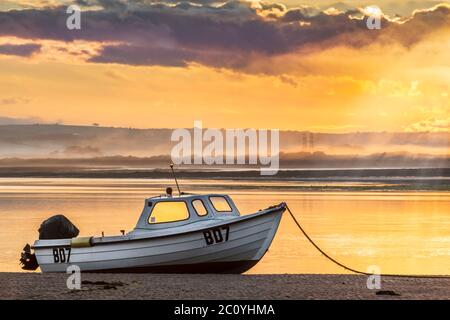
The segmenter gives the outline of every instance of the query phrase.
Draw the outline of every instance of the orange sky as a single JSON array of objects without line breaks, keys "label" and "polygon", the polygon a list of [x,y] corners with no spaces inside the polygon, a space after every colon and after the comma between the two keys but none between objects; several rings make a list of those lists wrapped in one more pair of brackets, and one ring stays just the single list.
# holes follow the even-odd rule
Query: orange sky
[{"label": "orange sky", "polygon": [[[0,117],[31,119],[35,121],[83,124],[100,123],[101,125],[143,127],[191,127],[194,120],[202,120],[205,127],[239,127],[272,128],[329,132],[374,131],[449,131],[450,119],[450,61],[449,57],[450,43],[449,14],[446,25],[433,29],[411,45],[377,39],[362,46],[348,46],[344,35],[330,45],[317,44],[297,47],[284,52],[269,55],[256,52],[246,57],[245,67],[240,68],[210,65],[194,59],[183,66],[133,65],[126,63],[108,63],[88,62],[89,58],[100,51],[105,42],[80,39],[72,42],[10,34],[0,35]],[[19,45],[31,43],[40,44],[40,51],[27,56],[1,53],[2,45]],[[367,37],[372,37],[374,30],[367,30]],[[396,36],[388,33],[385,37]]]}]

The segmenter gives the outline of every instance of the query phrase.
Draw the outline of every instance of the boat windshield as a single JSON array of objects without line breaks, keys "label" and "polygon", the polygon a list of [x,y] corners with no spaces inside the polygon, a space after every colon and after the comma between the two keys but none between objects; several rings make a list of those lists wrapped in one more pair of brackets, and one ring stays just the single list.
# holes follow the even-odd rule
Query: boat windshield
[{"label": "boat windshield", "polygon": [[211,196],[213,197],[209,197],[210,201],[214,208],[217,212],[228,213],[233,211],[230,205],[225,197],[219,196]]},{"label": "boat windshield", "polygon": [[166,201],[162,202],[158,202],[154,205],[153,209],[149,218],[149,223],[152,224],[172,222],[180,221],[185,220],[189,218],[189,211],[185,202],[183,201]]}]

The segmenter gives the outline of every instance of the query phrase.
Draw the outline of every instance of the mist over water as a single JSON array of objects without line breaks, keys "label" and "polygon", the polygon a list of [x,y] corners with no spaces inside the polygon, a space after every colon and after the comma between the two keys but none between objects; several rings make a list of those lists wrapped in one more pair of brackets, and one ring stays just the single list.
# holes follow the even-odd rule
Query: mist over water
[{"label": "mist over water", "polygon": [[[450,191],[389,191],[389,187],[363,191],[353,191],[355,187],[367,185],[380,186],[374,182],[332,182],[335,186],[339,187],[338,191],[309,191],[301,188],[305,182],[288,181],[182,180],[183,191],[199,193],[210,192],[221,192],[230,194],[243,214],[248,214],[283,201],[287,202],[308,233],[326,252],[338,260],[353,267],[365,271],[369,265],[378,265],[383,273],[422,274],[450,274]],[[173,181],[161,179],[84,179],[0,178],[0,271],[21,271],[18,261],[20,251],[26,243],[32,243],[38,236],[37,230],[43,220],[54,214],[65,214],[80,230],[80,236],[120,234],[121,229],[129,231],[133,228],[141,212],[146,197],[162,194],[166,186],[172,186]],[[329,262],[306,241],[287,214],[285,214],[275,238],[266,256],[249,273],[277,274],[286,273],[345,273],[345,271]],[[332,183],[316,181],[306,183],[318,186]]]}]

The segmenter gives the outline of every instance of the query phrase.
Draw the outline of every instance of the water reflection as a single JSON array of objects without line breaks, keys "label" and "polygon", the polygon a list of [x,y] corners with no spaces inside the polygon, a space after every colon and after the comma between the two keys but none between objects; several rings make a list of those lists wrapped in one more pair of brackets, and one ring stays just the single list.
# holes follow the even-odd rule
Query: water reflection
[{"label": "water reflection", "polygon": [[[296,182],[282,182],[184,181],[183,186],[198,193],[225,189],[229,191],[242,213],[250,213],[285,200],[309,234],[324,250],[337,259],[358,269],[366,270],[369,265],[378,265],[383,273],[426,274],[450,274],[450,192],[300,192],[282,188],[286,185],[295,185]],[[53,214],[61,213],[70,218],[81,231],[81,235],[119,234],[120,229],[131,230],[137,221],[144,203],[144,197],[160,194],[172,181],[161,180],[69,179],[0,179],[0,271],[21,271],[17,261],[20,251],[25,243],[34,241],[41,221]],[[275,239],[269,251],[260,263],[253,268],[249,273],[344,273],[345,271],[335,266],[314,249],[300,233],[288,215],[284,215]],[[264,189],[258,188],[263,183]]]}]

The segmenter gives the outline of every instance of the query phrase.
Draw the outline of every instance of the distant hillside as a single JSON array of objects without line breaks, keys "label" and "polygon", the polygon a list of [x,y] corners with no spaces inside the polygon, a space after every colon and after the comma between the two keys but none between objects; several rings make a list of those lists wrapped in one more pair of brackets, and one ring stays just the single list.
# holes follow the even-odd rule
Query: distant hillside
[{"label": "distant hillside", "polygon": [[[14,157],[27,158],[86,158],[115,156],[119,155],[123,156],[148,157],[159,155],[168,155],[174,143],[169,140],[173,129],[146,129],[118,128],[94,126],[81,126],[36,124],[34,125],[0,125],[0,158]],[[343,134],[317,133],[293,131],[280,131],[280,147],[282,152],[306,152],[311,153],[319,151],[328,154],[335,154],[368,155],[383,152],[405,152],[438,155],[449,155],[449,149],[450,137],[449,133],[347,133]]]}]

